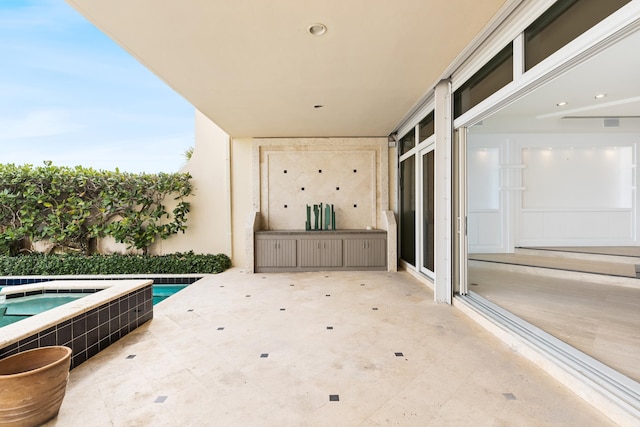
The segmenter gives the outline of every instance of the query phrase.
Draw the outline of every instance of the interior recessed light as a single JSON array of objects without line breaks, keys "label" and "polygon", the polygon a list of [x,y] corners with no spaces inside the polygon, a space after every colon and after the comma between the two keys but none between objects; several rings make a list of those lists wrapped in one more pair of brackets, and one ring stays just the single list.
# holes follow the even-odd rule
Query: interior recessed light
[{"label": "interior recessed light", "polygon": [[601,94],[594,95],[596,96],[593,98],[597,99],[601,99],[606,97],[607,95],[603,93]]},{"label": "interior recessed light", "polygon": [[326,33],[327,29],[325,25],[320,23],[316,23],[308,27],[308,31],[311,35],[320,36]]},{"label": "interior recessed light", "polygon": [[568,102],[564,101],[558,103],[555,105],[560,106],[564,106],[568,104]]}]

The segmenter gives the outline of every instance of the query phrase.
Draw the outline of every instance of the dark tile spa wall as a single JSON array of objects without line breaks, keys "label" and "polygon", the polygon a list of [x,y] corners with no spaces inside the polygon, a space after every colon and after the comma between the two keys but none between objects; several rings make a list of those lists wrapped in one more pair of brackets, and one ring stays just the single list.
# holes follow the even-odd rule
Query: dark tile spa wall
[{"label": "dark tile spa wall", "polygon": [[106,301],[100,306],[34,334],[17,342],[0,349],[0,359],[19,352],[44,346],[61,345],[70,347],[73,351],[71,363],[72,369],[85,361],[132,331],[139,326],[153,318],[153,308],[152,285],[148,285],[114,300]]}]

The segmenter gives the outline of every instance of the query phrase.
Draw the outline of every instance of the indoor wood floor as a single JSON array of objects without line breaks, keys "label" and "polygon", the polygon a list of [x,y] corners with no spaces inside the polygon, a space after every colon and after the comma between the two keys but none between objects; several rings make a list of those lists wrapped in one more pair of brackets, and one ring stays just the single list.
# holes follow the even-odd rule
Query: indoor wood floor
[{"label": "indoor wood floor", "polygon": [[[583,280],[568,280],[545,277],[541,275],[492,270],[489,263],[485,264],[489,267],[470,267],[469,272],[470,289],[551,334],[633,379],[640,382],[640,289],[611,285],[605,285],[589,283]],[[568,260],[568,268],[571,269],[574,261]]]}]

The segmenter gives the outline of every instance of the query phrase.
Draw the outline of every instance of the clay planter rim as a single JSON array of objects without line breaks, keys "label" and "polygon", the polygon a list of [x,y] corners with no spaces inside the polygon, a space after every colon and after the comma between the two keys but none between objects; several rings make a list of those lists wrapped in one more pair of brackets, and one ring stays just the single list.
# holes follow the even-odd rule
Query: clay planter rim
[{"label": "clay planter rim", "polygon": [[38,367],[29,370],[5,374],[0,373],[0,381],[4,378],[17,378],[30,375],[57,365],[64,364],[71,355],[72,353],[72,349],[65,346],[45,346],[17,353],[2,359],[0,359],[0,366],[4,365],[8,361],[25,357],[34,352],[49,352],[53,350],[57,353],[56,357],[52,357],[50,362]]}]

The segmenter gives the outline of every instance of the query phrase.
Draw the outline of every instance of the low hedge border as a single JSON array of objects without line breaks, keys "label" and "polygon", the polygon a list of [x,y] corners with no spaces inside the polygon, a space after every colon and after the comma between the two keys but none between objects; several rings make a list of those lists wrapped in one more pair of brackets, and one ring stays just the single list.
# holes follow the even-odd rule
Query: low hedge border
[{"label": "low hedge border", "polygon": [[226,254],[196,254],[189,252],[166,255],[121,255],[117,254],[107,255],[56,255],[34,254],[14,256],[0,256],[0,276],[62,275],[98,275],[121,274],[213,274],[220,273],[231,267],[231,261]]}]

